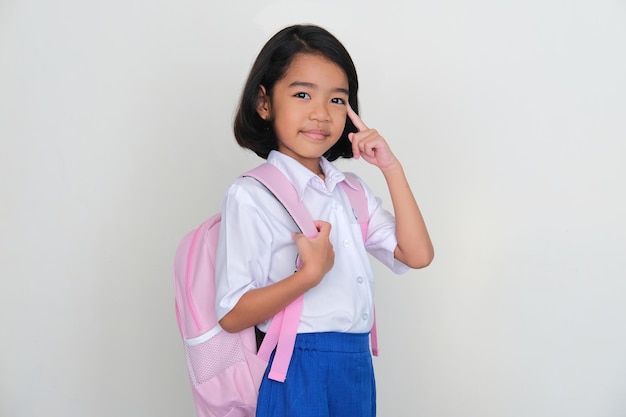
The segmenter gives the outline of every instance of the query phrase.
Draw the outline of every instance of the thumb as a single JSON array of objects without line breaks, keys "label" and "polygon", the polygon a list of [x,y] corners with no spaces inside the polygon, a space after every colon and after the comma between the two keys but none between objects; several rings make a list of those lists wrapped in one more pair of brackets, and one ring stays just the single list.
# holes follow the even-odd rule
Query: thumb
[{"label": "thumb", "polygon": [[318,220],[319,221],[315,221],[315,225],[318,230],[319,234],[319,235],[327,237],[329,236],[331,228],[331,224],[327,222]]},{"label": "thumb", "polygon": [[359,159],[361,155],[360,150],[358,146],[358,142],[355,143],[354,139],[355,133],[352,132],[348,134],[348,138],[351,143],[352,147],[353,156],[355,159]]},{"label": "thumb", "polygon": [[303,233],[297,232],[293,232],[292,234],[292,238],[296,243],[304,237]]}]

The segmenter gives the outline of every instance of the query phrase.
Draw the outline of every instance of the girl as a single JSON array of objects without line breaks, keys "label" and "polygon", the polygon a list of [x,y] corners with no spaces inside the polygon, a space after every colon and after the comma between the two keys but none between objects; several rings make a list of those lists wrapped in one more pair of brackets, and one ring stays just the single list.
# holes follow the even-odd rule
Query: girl
[{"label": "girl", "polygon": [[[257,416],[342,416],[375,416],[375,387],[368,335],[373,323],[373,275],[366,251],[397,273],[427,266],[433,258],[433,247],[421,214],[400,164],[383,137],[358,117],[358,82],[355,67],[343,44],[321,27],[297,25],[283,29],[271,38],[259,53],[244,88],[234,126],[236,141],[283,171],[293,184],[316,223],[320,235],[311,239],[297,233],[293,221],[274,197],[253,178],[239,178],[229,189],[224,200],[216,269],[217,291],[217,314],[223,329],[232,333],[254,325],[265,332],[271,318],[303,293],[305,299],[295,347],[285,383],[281,383],[264,378],[259,393]],[[340,157],[362,159],[380,169],[387,182],[396,218],[381,207],[381,201],[364,184],[370,217],[365,242],[339,182],[350,180],[330,162]],[[294,273],[297,257],[302,267]]]}]

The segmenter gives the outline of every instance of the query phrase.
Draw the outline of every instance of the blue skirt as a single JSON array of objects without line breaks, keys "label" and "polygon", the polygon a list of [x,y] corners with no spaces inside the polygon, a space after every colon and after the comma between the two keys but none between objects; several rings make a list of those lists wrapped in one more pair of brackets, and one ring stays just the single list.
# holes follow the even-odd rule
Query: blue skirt
[{"label": "blue skirt", "polygon": [[[338,333],[306,333],[297,335],[293,354],[284,383],[267,379],[267,370],[260,388],[256,417],[374,417],[376,413],[376,389],[368,334]],[[272,354],[270,365],[274,359]]]}]

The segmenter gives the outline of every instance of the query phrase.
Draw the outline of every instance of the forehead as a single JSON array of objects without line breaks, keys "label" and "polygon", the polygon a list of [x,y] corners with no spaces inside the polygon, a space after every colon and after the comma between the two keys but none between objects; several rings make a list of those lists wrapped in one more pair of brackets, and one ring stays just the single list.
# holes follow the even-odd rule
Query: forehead
[{"label": "forehead", "polygon": [[321,86],[327,86],[331,88],[348,88],[348,82],[346,74],[341,67],[324,56],[317,54],[298,54],[293,59],[283,77],[283,80],[289,84],[294,81],[314,83]]}]

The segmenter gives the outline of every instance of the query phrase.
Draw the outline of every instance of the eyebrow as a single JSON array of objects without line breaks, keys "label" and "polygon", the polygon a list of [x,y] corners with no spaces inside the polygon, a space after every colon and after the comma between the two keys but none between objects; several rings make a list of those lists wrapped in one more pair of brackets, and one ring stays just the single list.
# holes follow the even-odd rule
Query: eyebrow
[{"label": "eyebrow", "polygon": [[[308,82],[299,81],[295,81],[288,86],[289,88],[296,87],[306,87],[314,89],[318,88],[318,85],[314,83]],[[333,90],[333,91],[341,93],[344,93],[345,95],[349,96],[349,90],[345,88],[338,87]]]}]

